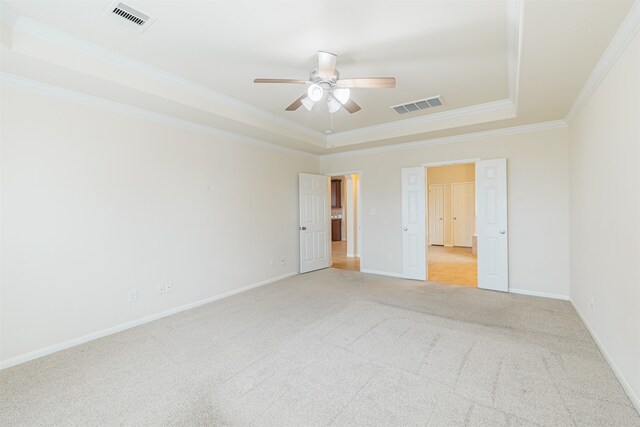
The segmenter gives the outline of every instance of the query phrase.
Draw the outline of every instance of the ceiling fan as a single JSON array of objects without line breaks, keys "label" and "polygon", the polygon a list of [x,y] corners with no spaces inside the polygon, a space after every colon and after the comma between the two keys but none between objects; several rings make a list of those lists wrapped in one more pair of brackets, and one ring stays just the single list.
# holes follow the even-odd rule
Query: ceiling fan
[{"label": "ceiling fan", "polygon": [[315,104],[322,99],[325,93],[328,108],[330,113],[335,113],[343,106],[350,114],[358,111],[362,108],[350,98],[350,88],[394,88],[397,80],[393,77],[374,77],[341,79],[338,71],[335,67],[337,55],[328,52],[318,51],[318,67],[311,72],[309,80],[258,78],[254,79],[254,83],[272,83],[305,84],[309,85],[308,90],[284,110],[289,111],[296,111],[302,104],[307,110],[311,111]]}]

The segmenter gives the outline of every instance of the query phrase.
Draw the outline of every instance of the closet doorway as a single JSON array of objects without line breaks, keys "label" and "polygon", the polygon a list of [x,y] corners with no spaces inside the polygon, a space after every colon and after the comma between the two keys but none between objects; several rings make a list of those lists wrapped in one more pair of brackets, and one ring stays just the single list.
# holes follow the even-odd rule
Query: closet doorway
[{"label": "closet doorway", "polygon": [[450,165],[430,167],[426,168],[426,178],[428,194],[427,201],[427,242],[428,248],[427,252],[428,280],[443,283],[470,286],[478,286],[476,239],[475,231],[476,223],[475,172],[475,163]]}]

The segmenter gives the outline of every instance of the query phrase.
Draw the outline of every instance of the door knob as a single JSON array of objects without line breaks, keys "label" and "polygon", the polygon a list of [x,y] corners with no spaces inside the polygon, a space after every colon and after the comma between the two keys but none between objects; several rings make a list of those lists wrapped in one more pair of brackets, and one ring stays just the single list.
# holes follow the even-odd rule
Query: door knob
[{"label": "door knob", "polygon": [[403,231],[408,231],[408,229],[409,228],[405,227],[404,226]]},{"label": "door knob", "polygon": [[304,230],[303,231],[307,229],[306,227],[300,227],[300,230]]},{"label": "door knob", "polygon": [[507,232],[504,230],[500,230],[500,234],[504,234]]}]

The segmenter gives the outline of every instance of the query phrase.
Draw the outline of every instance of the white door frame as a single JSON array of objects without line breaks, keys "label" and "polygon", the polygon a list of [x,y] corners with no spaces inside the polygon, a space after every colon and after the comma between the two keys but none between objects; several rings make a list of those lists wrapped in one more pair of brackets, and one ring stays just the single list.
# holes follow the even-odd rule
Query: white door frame
[{"label": "white door frame", "polygon": [[[355,210],[356,208],[357,236],[357,250],[355,256],[360,259],[360,271],[362,271],[362,236],[363,232],[362,219],[362,198],[361,194],[362,188],[362,181],[363,175],[362,171],[356,170],[340,172],[331,172],[325,173],[329,178],[340,177],[344,177],[348,175],[356,174],[359,175]],[[332,260],[331,244],[330,246],[330,256]]]}]

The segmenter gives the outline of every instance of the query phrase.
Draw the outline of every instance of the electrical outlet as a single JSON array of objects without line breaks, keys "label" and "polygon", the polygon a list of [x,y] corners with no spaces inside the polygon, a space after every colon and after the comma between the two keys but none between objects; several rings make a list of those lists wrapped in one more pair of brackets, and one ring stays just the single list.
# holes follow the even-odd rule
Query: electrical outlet
[{"label": "electrical outlet", "polygon": [[387,257],[388,261],[392,261],[392,257],[393,258],[391,253],[389,253]]},{"label": "electrical outlet", "polygon": [[131,303],[136,302],[137,300],[137,291],[136,289],[132,289],[128,291],[128,302]]},{"label": "electrical outlet", "polygon": [[369,215],[376,215],[376,209],[374,208],[370,208],[369,211]]},{"label": "electrical outlet", "polygon": [[159,296],[162,295],[164,295],[166,292],[166,286],[164,284],[160,284],[158,285],[157,286],[157,292]]},{"label": "electrical outlet", "polygon": [[171,283],[167,283],[165,286],[165,292],[168,293],[172,292],[173,288],[173,284]]},{"label": "electrical outlet", "polygon": [[281,258],[280,261],[280,265],[283,266],[286,264],[286,258]]}]

